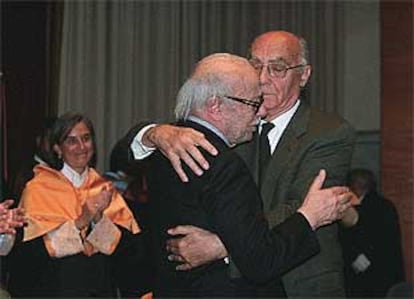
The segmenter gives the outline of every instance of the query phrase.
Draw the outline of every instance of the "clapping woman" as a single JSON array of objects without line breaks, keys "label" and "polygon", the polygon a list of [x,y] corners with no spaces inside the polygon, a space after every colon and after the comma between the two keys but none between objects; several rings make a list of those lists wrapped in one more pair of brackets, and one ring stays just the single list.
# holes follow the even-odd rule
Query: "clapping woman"
[{"label": "clapping woman", "polygon": [[20,250],[27,256],[40,257],[44,264],[30,268],[32,273],[26,275],[17,273],[15,277],[11,276],[11,280],[15,279],[15,284],[11,291],[13,296],[92,297],[116,297],[116,285],[112,270],[112,259],[140,230],[131,212],[120,194],[116,192],[111,184],[97,173],[93,167],[96,159],[96,148],[94,128],[90,120],[81,114],[68,113],[58,118],[52,130],[51,141],[54,158],[46,165],[39,165],[34,168],[35,176],[26,186],[23,192],[20,205],[26,212],[28,223],[24,230],[24,235]]}]

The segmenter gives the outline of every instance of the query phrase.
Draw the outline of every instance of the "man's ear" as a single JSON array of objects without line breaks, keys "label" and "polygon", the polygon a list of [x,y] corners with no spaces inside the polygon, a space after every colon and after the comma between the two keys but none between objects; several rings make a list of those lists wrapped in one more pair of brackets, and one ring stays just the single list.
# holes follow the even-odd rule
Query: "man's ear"
[{"label": "man's ear", "polygon": [[312,69],[311,65],[306,65],[301,75],[300,86],[301,87],[305,87],[310,77],[312,70]]},{"label": "man's ear", "polygon": [[207,100],[207,110],[209,114],[213,117],[217,115],[221,112],[221,108],[222,102],[219,97],[215,96],[213,96]]}]

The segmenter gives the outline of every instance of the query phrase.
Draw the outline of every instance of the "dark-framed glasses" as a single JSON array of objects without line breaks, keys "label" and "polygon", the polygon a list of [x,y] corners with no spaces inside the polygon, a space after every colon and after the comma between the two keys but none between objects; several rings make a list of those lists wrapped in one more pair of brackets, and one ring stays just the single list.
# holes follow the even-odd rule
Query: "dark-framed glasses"
[{"label": "dark-framed glasses", "polygon": [[262,93],[261,95],[254,99],[246,99],[237,97],[229,96],[222,96],[224,97],[231,100],[236,101],[243,104],[250,106],[254,108],[255,113],[257,113],[264,100],[263,97]]},{"label": "dark-framed glasses", "polygon": [[250,63],[257,72],[261,74],[263,67],[267,67],[268,74],[272,77],[283,78],[285,77],[288,70],[294,69],[307,66],[309,64],[300,64],[292,66],[287,66],[284,64],[272,62],[268,63],[262,63],[262,62],[254,58],[249,60]]}]

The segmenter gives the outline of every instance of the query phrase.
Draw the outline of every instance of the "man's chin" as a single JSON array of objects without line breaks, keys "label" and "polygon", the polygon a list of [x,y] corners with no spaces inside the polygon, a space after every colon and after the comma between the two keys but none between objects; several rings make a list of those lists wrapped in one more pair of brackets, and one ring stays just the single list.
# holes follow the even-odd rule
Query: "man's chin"
[{"label": "man's chin", "polygon": [[248,132],[250,133],[246,133],[243,137],[242,136],[239,140],[238,144],[247,143],[245,142],[250,142],[252,140],[253,136],[253,132]]}]

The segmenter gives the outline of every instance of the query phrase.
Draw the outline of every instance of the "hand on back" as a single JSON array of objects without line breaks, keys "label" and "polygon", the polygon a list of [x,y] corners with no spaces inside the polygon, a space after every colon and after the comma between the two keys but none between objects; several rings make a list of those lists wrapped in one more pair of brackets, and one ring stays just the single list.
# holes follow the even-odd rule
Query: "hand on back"
[{"label": "hand on back", "polygon": [[298,212],[302,213],[308,221],[314,230],[321,226],[329,224],[342,218],[345,212],[351,205],[351,199],[353,194],[347,187],[337,186],[323,189],[322,186],[325,180],[326,176],[325,170],[321,170],[314,180],[310,187],[302,205],[298,210]]},{"label": "hand on back", "polygon": [[183,182],[188,182],[188,176],[184,171],[182,165],[182,160],[196,175],[201,176],[204,170],[208,170],[209,166],[207,161],[203,156],[198,147],[202,147],[212,155],[216,155],[217,151],[211,143],[207,141],[207,140],[203,134],[193,129],[180,127],[165,124],[163,125],[158,125],[148,130],[143,137],[143,143],[158,148],[170,161],[173,167]]}]

